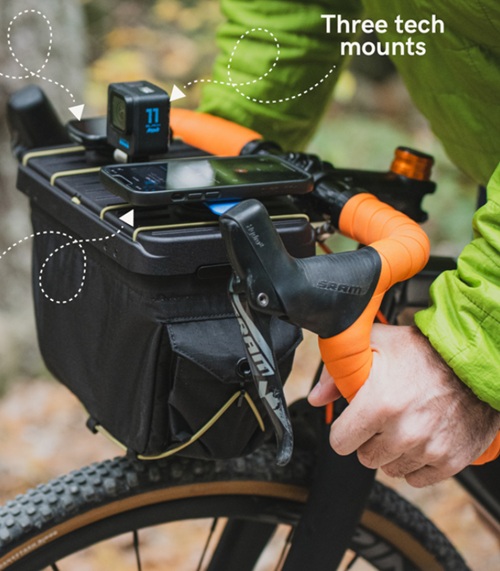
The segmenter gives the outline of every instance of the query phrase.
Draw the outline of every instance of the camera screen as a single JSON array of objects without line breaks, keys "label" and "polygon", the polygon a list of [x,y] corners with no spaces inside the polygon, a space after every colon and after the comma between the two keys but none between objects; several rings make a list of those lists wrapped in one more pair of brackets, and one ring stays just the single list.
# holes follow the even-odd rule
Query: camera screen
[{"label": "camera screen", "polygon": [[111,122],[114,127],[122,132],[126,132],[127,118],[126,108],[126,104],[125,100],[121,97],[113,93],[111,104]]},{"label": "camera screen", "polygon": [[158,163],[127,165],[108,168],[109,173],[125,183],[128,188],[137,192],[155,192],[169,190],[205,189],[254,184],[293,181],[304,178],[304,174],[278,160],[274,160],[269,157],[236,157],[230,158],[189,159],[166,161]]}]

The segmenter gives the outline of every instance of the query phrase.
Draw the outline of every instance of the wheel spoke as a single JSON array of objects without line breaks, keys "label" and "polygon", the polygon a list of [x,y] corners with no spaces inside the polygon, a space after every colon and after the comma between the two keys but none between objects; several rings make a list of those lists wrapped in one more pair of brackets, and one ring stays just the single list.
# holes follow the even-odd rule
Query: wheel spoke
[{"label": "wheel spoke", "polygon": [[137,568],[138,571],[142,571],[141,559],[140,558],[139,536],[137,530],[133,530],[133,545],[135,553],[136,558]]},{"label": "wheel spoke", "polygon": [[218,522],[218,518],[214,518],[206,541],[202,552],[200,560],[197,567],[196,571],[201,571],[203,563],[204,560],[211,540]]}]

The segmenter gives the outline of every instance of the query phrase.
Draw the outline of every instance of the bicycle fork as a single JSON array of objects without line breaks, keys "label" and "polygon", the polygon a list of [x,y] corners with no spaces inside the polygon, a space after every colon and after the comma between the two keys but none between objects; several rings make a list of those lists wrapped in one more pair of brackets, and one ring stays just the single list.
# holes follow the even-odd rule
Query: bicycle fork
[{"label": "bicycle fork", "polygon": [[366,468],[359,463],[356,453],[343,457],[335,453],[329,443],[330,426],[326,424],[321,432],[318,453],[318,462],[303,515],[294,534],[290,551],[281,571],[303,571],[307,569],[314,571],[333,570],[338,568],[352,538],[367,502],[377,471]]}]

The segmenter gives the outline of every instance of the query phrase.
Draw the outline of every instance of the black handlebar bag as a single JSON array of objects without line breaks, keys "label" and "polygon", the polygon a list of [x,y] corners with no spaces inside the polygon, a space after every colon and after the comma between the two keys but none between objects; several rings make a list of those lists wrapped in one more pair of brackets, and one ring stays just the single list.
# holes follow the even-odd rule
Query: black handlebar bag
[{"label": "black handlebar bag", "polygon": [[[172,207],[154,211],[136,210],[134,227],[120,218],[129,208],[100,186],[98,169],[87,171],[83,153],[70,147],[55,155],[39,151],[28,154],[19,170],[18,186],[30,199],[35,237],[33,252],[33,287],[38,338],[41,352],[48,369],[78,397],[90,415],[89,426],[108,435],[141,459],[178,452],[192,457],[221,458],[241,456],[256,448],[272,430],[250,375],[240,330],[227,293],[229,267],[217,222],[201,207]],[[306,217],[292,213],[288,201],[279,200],[268,208],[280,213],[275,224],[291,254],[298,257],[314,255],[314,240]],[[273,341],[283,381],[287,379],[301,334],[296,327],[277,319],[273,324]]]}]

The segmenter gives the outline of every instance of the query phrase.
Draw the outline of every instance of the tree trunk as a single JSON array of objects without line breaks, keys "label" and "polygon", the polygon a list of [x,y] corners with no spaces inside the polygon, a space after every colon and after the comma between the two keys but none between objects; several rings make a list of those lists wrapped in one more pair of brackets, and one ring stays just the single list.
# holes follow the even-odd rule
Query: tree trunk
[{"label": "tree trunk", "polygon": [[[16,162],[11,156],[5,109],[9,94],[31,83],[37,84],[43,89],[65,122],[71,118],[68,108],[73,105],[83,103],[82,94],[85,52],[84,47],[85,31],[80,0],[46,0],[42,3],[35,0],[1,0],[0,6],[0,96],[0,255],[11,245],[31,234],[28,202],[15,188]],[[0,381],[15,373],[30,374],[40,369],[40,360],[36,346],[31,300],[30,257],[31,249],[28,240],[0,258]],[[68,92],[54,82],[61,84],[71,92],[76,100],[75,104]],[[46,78],[36,77],[31,72]]]}]

